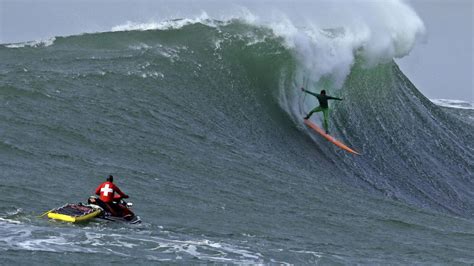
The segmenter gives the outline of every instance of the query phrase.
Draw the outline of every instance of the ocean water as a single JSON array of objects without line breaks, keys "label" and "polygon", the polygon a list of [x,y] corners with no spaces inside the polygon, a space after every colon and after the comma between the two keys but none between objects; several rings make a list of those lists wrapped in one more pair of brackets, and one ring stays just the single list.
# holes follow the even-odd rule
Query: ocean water
[{"label": "ocean water", "polygon": [[[390,58],[375,62],[362,51],[350,55],[352,62],[329,67],[319,45],[305,51],[313,51],[316,62],[304,61],[301,42],[290,43],[287,37],[268,27],[235,20],[223,21],[204,20],[179,23],[166,27],[159,26],[148,29],[118,27],[114,31],[53,38],[49,41],[0,45],[0,161],[1,165],[0,244],[1,264],[12,265],[41,264],[151,264],[159,262],[213,264],[474,264],[474,109],[437,106],[420,93]],[[115,183],[128,195],[143,223],[135,225],[97,221],[81,224],[68,224],[37,216],[64,203],[84,202],[109,173],[116,176]],[[331,94],[345,100],[331,103],[330,130],[335,137],[363,154],[356,156],[342,151],[306,127],[301,118],[317,104],[314,98],[301,92],[301,85],[314,92],[324,87]],[[319,32],[329,40],[337,40],[348,33],[339,28]],[[320,116],[316,113],[311,120],[320,124]],[[307,34],[294,40],[306,40]]]}]

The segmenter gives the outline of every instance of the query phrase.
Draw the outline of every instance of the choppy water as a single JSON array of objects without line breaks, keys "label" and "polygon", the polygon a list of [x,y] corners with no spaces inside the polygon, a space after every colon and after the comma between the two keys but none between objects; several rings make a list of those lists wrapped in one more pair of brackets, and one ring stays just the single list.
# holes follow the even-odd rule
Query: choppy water
[{"label": "choppy water", "polygon": [[[234,21],[216,26],[194,23],[175,29],[99,33],[57,38],[52,42],[0,46],[0,156],[1,160],[0,253],[4,264],[56,264],[71,261],[83,264],[115,263],[122,264],[148,264],[159,260],[186,263],[282,263],[296,264],[331,263],[353,264],[474,263],[474,196],[473,192],[474,150],[473,110],[455,110],[435,106],[417,90],[392,61],[366,68],[362,59],[357,60],[340,90],[332,89],[330,79],[312,83],[305,79],[294,51],[268,29]],[[144,222],[135,226],[94,221],[86,224],[72,225],[36,217],[43,212],[68,202],[85,201],[107,174],[114,174],[119,187],[131,196],[136,212]],[[299,91],[301,84],[314,91],[325,85],[331,94],[344,98],[342,102],[332,102],[331,132],[339,139],[361,152],[362,156],[348,154],[316,135],[302,124],[302,118],[317,102]]]}]

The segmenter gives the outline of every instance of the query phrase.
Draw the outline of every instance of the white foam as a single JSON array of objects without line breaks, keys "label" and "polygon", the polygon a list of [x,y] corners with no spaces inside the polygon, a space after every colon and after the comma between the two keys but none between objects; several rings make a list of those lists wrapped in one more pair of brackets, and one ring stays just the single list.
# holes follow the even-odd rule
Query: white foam
[{"label": "white foam", "polygon": [[313,251],[299,250],[301,251],[293,251],[291,252],[306,254],[310,254],[317,258],[318,259],[323,257],[323,254],[319,252]]},{"label": "white foam", "polygon": [[460,100],[444,99],[430,99],[434,104],[445,107],[461,109],[465,109],[474,110],[474,102],[469,102]]},{"label": "white foam", "polygon": [[263,261],[263,257],[262,254],[254,252],[228,244],[220,242],[214,242],[206,239],[198,240],[173,240],[155,237],[150,238],[152,239],[133,239],[136,240],[140,240],[140,242],[150,242],[158,246],[148,249],[151,251],[159,251],[160,253],[175,254],[177,259],[183,259],[183,255],[188,256],[195,257],[201,260],[217,262],[232,263],[254,264]]},{"label": "white foam", "polygon": [[4,218],[0,218],[0,221],[7,222],[5,223],[17,224],[21,224],[21,223],[20,221]]},{"label": "white foam", "polygon": [[396,0],[389,0],[385,1],[338,1],[331,3],[324,2],[321,7],[326,14],[319,10],[315,10],[315,15],[298,21],[282,12],[278,13],[269,19],[255,20],[261,24],[270,27],[277,36],[283,37],[287,46],[294,50],[304,70],[310,72],[312,80],[317,81],[324,76],[332,77],[336,87],[340,87],[349,73],[356,54],[361,55],[370,66],[396,58],[406,56],[412,49],[417,41],[424,35],[425,29],[424,24],[418,16],[405,2]]},{"label": "white foam", "polygon": [[4,247],[8,249],[19,250],[39,251],[58,252],[94,252],[93,250],[76,245],[75,243],[69,240],[76,235],[63,234],[49,231],[49,229],[22,223],[10,223],[8,220],[8,223],[0,223],[0,248]]},{"label": "white foam", "polygon": [[12,224],[0,220],[0,249],[57,252],[75,252],[111,254],[132,258],[135,251],[145,252],[145,256],[149,259],[161,261],[176,260],[185,260],[189,258],[195,258],[205,262],[241,264],[258,264],[264,261],[263,255],[248,248],[239,245],[205,239],[194,239],[180,240],[173,236],[160,237],[150,236],[150,231],[137,231],[131,234],[130,229],[126,228],[112,232],[106,227],[102,228],[94,226],[88,227],[76,227],[69,224],[63,228],[55,226],[49,227],[43,227],[26,224]]},{"label": "white foam", "polygon": [[139,43],[141,44],[133,45],[129,46],[130,49],[135,50],[148,50],[152,48],[152,47],[144,43]]},{"label": "white foam", "polygon": [[53,45],[56,38],[52,37],[54,38],[51,38],[43,40],[39,40],[24,42],[20,43],[6,44],[5,47],[10,48],[16,48],[31,47],[35,48],[40,47],[45,47]]},{"label": "white foam", "polygon": [[206,12],[202,12],[198,17],[192,18],[176,19],[157,22],[152,21],[147,23],[139,23],[128,21],[124,24],[116,26],[114,26],[111,30],[115,32],[118,31],[135,31],[158,30],[162,30],[179,29],[185,26],[200,23],[210,26],[215,26],[214,21],[210,19]]}]

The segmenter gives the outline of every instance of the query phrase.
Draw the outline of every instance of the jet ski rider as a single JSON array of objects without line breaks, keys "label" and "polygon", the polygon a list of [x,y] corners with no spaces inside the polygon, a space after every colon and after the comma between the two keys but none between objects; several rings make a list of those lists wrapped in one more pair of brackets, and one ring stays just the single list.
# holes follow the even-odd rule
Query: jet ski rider
[{"label": "jet ski rider", "polygon": [[[124,213],[124,208],[117,202],[122,198],[129,198],[129,196],[122,192],[113,182],[113,176],[109,175],[105,182],[104,182],[97,187],[95,194],[100,196],[100,200],[103,204],[106,210],[112,214],[112,216],[122,216]],[[115,195],[116,192],[119,195]]]}]

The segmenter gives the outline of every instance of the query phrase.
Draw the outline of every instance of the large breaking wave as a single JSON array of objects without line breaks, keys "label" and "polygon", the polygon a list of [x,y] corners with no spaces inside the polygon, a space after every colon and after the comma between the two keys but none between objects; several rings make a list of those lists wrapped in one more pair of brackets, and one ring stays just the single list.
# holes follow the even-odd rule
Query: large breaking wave
[{"label": "large breaking wave", "polygon": [[[346,29],[331,29],[307,31],[282,30],[281,26],[255,26],[236,20],[221,22],[204,17],[196,20],[174,21],[152,26],[152,29],[130,26],[116,28],[122,30],[131,27],[132,31],[122,31],[65,37],[57,37],[54,43],[37,50],[27,47],[21,48],[32,54],[26,60],[37,54],[60,56],[57,63],[49,65],[52,71],[61,71],[65,80],[72,79],[82,83],[92,79],[106,87],[116,87],[116,77],[138,78],[132,86],[144,88],[179,87],[179,78],[193,79],[194,90],[186,93],[202,95],[203,99],[213,99],[220,104],[206,104],[196,99],[184,97],[177,106],[205,105],[211,109],[198,109],[200,114],[216,113],[224,100],[219,98],[217,90],[223,91],[222,97],[235,86],[239,88],[232,100],[232,105],[250,115],[280,121],[273,127],[284,128],[298,128],[310,136],[301,123],[303,114],[316,104],[315,100],[300,94],[300,85],[315,90],[324,88],[346,100],[335,105],[331,120],[333,131],[340,138],[365,153],[361,158],[350,158],[315,137],[325,157],[344,162],[343,172],[369,184],[374,188],[392,196],[420,204],[427,204],[451,210],[459,214],[472,214],[472,196],[465,189],[472,167],[472,129],[441,111],[418,92],[389,57],[405,55],[413,43],[403,45],[396,37],[385,47],[372,48],[370,37],[365,39]],[[251,113],[258,105],[270,110],[268,114]],[[258,128],[266,125],[257,121],[251,127]],[[247,103],[246,93],[257,98]],[[228,135],[241,134],[237,128]],[[84,61],[88,64],[80,68],[76,66]],[[401,39],[415,40],[413,36]]]}]

